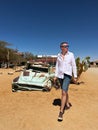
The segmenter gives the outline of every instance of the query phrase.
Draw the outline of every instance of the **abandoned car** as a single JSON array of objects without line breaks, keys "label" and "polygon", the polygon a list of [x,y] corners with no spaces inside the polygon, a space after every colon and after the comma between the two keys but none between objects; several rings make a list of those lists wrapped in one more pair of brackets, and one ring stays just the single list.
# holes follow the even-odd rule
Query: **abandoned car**
[{"label": "abandoned car", "polygon": [[23,70],[20,75],[21,76],[16,77],[12,82],[12,92],[15,92],[21,90],[25,90],[23,91],[28,90],[37,90],[46,91],[50,91],[52,87],[53,83],[54,73],[53,68],[49,66],[50,67],[38,66],[34,66],[36,65],[32,66],[28,69]]}]

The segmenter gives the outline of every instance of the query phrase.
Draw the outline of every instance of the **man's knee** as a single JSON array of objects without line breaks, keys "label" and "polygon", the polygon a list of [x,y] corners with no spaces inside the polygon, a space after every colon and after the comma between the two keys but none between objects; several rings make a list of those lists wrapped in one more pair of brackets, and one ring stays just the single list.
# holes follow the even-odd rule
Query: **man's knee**
[{"label": "man's knee", "polygon": [[67,95],[67,91],[62,90],[62,95],[65,96]]}]

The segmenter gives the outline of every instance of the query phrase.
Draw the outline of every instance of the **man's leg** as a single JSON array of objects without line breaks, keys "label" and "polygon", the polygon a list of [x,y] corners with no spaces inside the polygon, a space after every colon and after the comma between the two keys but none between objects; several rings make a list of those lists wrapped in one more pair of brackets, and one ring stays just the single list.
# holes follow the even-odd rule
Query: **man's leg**
[{"label": "man's leg", "polygon": [[66,91],[62,90],[61,103],[60,111],[64,113],[64,109],[65,105],[67,102],[68,98],[66,97],[68,97],[68,93]]},{"label": "man's leg", "polygon": [[70,83],[71,77],[72,76],[64,75],[64,77],[61,88],[62,88],[62,92],[61,101],[60,114],[59,112],[58,120],[61,121],[63,120],[63,116],[65,105],[66,103],[67,105],[69,101],[67,100],[69,100],[68,97],[68,88]]}]

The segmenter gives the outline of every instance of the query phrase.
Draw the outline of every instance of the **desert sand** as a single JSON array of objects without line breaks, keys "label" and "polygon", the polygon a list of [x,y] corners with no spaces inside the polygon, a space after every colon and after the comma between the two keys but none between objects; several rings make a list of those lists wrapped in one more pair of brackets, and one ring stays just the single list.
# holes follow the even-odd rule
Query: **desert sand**
[{"label": "desert sand", "polygon": [[50,92],[34,91],[28,91],[12,92],[11,86],[12,80],[20,74],[20,72],[16,72],[11,75],[7,73],[15,70],[5,69],[0,69],[0,130],[98,130],[98,68],[89,68],[85,73],[84,71],[80,77],[79,82],[85,82],[83,83],[85,84],[81,83],[80,85],[70,84],[69,92],[70,100],[72,107],[68,110],[65,111],[63,121],[58,123],[57,119],[59,111],[60,105],[59,107],[59,103],[61,96],[61,91],[60,89],[56,90],[54,87]]}]

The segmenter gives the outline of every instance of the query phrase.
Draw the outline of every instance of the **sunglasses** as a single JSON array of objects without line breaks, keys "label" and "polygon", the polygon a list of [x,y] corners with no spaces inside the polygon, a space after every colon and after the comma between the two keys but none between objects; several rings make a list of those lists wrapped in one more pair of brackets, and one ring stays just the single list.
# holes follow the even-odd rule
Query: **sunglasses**
[{"label": "sunglasses", "polygon": [[62,48],[69,48],[69,45],[65,46],[59,46]]}]

